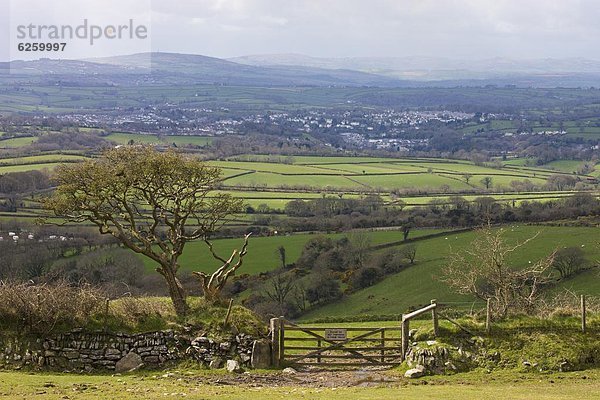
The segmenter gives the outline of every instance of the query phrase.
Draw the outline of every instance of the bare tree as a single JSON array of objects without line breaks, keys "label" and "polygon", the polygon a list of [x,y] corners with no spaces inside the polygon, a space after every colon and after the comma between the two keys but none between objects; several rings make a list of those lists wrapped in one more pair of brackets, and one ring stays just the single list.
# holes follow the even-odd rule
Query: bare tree
[{"label": "bare tree", "polygon": [[366,232],[362,231],[357,231],[349,234],[348,238],[351,245],[351,252],[350,256],[353,263],[357,266],[363,266],[368,254],[371,244],[371,238]]},{"label": "bare tree", "polygon": [[412,227],[410,223],[405,223],[402,227],[403,236],[403,240],[405,241],[407,240]]},{"label": "bare tree", "polygon": [[461,252],[453,253],[445,268],[443,280],[458,292],[462,294],[469,294],[483,300],[492,299],[493,313],[500,317],[504,317],[510,312],[531,312],[534,308],[542,287],[551,281],[551,270],[555,252],[534,263],[518,266],[509,265],[508,257],[513,253],[538,236],[537,234],[524,241],[511,246],[506,243],[504,229],[493,229],[489,226],[476,231],[477,236],[467,248]]},{"label": "bare tree", "polygon": [[[61,165],[54,171],[58,186],[54,193],[44,202],[44,206],[58,216],[72,222],[90,222],[98,228],[101,234],[112,235],[127,247],[157,263],[156,271],[164,277],[177,315],[185,315],[188,310],[185,292],[177,276],[180,267],[179,259],[187,242],[203,239],[208,243],[212,255],[224,264],[207,280],[202,280],[206,294],[212,299],[218,290],[222,288],[226,279],[242,264],[242,258],[247,252],[247,236],[242,251],[234,251],[229,259],[218,257],[212,249],[207,238],[224,224],[226,217],[240,210],[243,201],[225,194],[211,193],[220,180],[220,170],[199,162],[195,159],[171,151],[162,153],[148,147],[122,147],[105,152],[102,157],[76,164]],[[237,255],[240,260],[232,264]]]},{"label": "bare tree", "polygon": [[286,250],[284,246],[279,246],[276,251],[276,254],[280,260],[281,264],[281,267],[284,268],[286,267]]},{"label": "bare tree", "polygon": [[578,272],[584,268],[586,261],[584,252],[579,247],[566,247],[557,251],[552,265],[555,270],[559,272],[561,278],[566,278]]},{"label": "bare tree", "polygon": [[492,179],[493,178],[485,176],[487,177],[482,178],[480,182],[484,185],[486,189],[489,189],[491,187],[492,181]]},{"label": "bare tree", "polygon": [[277,303],[279,307],[280,314],[284,314],[284,305],[286,302],[288,297],[292,292],[295,288],[294,282],[289,276],[285,276],[283,273],[279,273],[269,280],[268,286],[265,290],[266,295],[273,301]]},{"label": "bare tree", "polygon": [[295,284],[295,289],[293,292],[295,302],[298,308],[301,312],[305,312],[307,308],[308,301],[307,296],[307,289],[304,283],[300,282],[300,283]]},{"label": "bare tree", "polygon": [[[218,268],[218,270],[211,274],[207,274],[203,272],[192,272],[199,279],[205,299],[212,303],[218,302],[220,299],[220,293],[224,287],[229,277],[235,275],[236,270],[242,266],[244,256],[247,254],[248,240],[251,234],[251,232],[245,236],[243,245],[241,250],[234,249],[229,259],[225,259],[218,255],[214,250],[213,244],[207,238],[203,239],[208,246],[213,257],[221,262],[222,266]],[[237,261],[235,262],[237,256]]]},{"label": "bare tree", "polygon": [[414,264],[417,249],[415,245],[411,244],[407,244],[403,246],[402,246],[399,253],[402,258],[406,259],[411,263],[409,264]]}]

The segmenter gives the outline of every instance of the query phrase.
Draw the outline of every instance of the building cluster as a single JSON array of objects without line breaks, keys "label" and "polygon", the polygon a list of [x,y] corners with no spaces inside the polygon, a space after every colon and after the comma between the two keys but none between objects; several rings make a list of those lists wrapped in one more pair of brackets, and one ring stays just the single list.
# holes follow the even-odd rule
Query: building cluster
[{"label": "building cluster", "polygon": [[422,126],[433,123],[446,124],[474,119],[474,114],[443,110],[439,111],[397,110],[369,110],[355,109],[302,110],[293,112],[235,113],[225,108],[187,108],[168,103],[161,106],[151,106],[142,108],[116,109],[103,113],[73,113],[56,116],[61,120],[83,127],[106,127],[113,130],[140,133],[213,136],[230,135],[260,132],[274,132],[292,137],[303,134],[342,135],[345,141],[354,145],[363,145],[370,148],[410,148],[415,141],[402,137],[408,132],[418,131]]}]

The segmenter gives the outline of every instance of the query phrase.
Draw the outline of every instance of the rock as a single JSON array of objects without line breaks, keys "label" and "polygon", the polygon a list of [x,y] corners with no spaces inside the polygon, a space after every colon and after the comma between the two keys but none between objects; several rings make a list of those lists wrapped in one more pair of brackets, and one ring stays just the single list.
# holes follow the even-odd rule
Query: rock
[{"label": "rock", "polygon": [[522,365],[526,367],[530,367],[533,365],[528,361],[523,361]]},{"label": "rock", "polygon": [[64,352],[63,356],[69,359],[76,359],[80,357],[80,353],[77,351],[66,351],[68,352]]},{"label": "rock", "polygon": [[404,376],[407,378],[412,379],[421,377],[425,375],[425,370],[423,366],[419,365],[418,365],[414,368],[410,369],[405,372]]},{"label": "rock", "polygon": [[294,368],[288,367],[284,369],[283,369],[282,373],[292,375],[297,374],[297,372]]},{"label": "rock", "polygon": [[132,371],[136,370],[143,366],[143,362],[141,357],[135,352],[132,351],[118,361],[115,366],[115,371],[118,373]]},{"label": "rock", "polygon": [[158,356],[146,356],[144,360],[149,363],[158,363],[159,361],[159,360]]},{"label": "rock", "polygon": [[121,354],[121,352],[119,350],[110,348],[106,350],[105,355],[108,356],[114,356],[116,355],[120,356]]},{"label": "rock", "polygon": [[209,365],[210,369],[219,369],[223,367],[223,360],[219,358],[216,358],[211,361]]},{"label": "rock", "polygon": [[219,348],[223,351],[229,351],[231,348],[231,343],[227,342],[222,342],[224,343],[220,343]]},{"label": "rock", "polygon": [[271,366],[271,347],[269,341],[265,340],[255,340],[253,343],[251,359],[251,364],[252,368],[267,368]]},{"label": "rock", "polygon": [[226,370],[229,372],[240,372],[241,370],[239,362],[235,360],[227,360],[226,365]]},{"label": "rock", "polygon": [[444,365],[448,368],[454,371],[457,371],[457,367],[452,363],[453,362],[447,361]]}]

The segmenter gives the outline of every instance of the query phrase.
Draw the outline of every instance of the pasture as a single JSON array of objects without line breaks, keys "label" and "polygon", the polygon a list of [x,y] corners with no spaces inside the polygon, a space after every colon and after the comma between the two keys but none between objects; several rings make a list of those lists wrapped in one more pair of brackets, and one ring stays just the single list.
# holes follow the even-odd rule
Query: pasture
[{"label": "pasture", "polygon": [[[541,167],[524,167],[523,159],[508,160],[502,168],[475,165],[467,161],[429,158],[380,158],[340,156],[307,156],[274,158],[280,162],[272,162],[273,156],[239,156],[234,159],[209,161],[209,163],[222,169],[222,181],[217,192],[226,193],[245,200],[245,205],[256,210],[266,207],[281,214],[289,201],[297,199],[308,200],[329,196],[360,199],[367,195],[375,194],[381,197],[384,205],[392,206],[421,207],[435,200],[439,205],[450,204],[458,192],[465,200],[473,202],[477,197],[489,196],[503,202],[518,204],[524,201],[551,201],[573,195],[572,191],[516,192],[511,189],[511,181],[527,181],[542,186],[550,175],[560,173],[573,176],[568,170],[573,168],[574,162],[568,160]],[[62,162],[76,162],[85,160],[86,156],[74,152],[62,153],[48,152],[48,153],[23,157],[0,158],[0,174],[33,170],[52,170]],[[130,140],[141,143],[154,143],[159,138],[154,135],[114,133],[106,137],[119,143],[126,143]],[[206,144],[211,138],[190,136],[161,136],[160,140],[168,142],[176,139],[181,144]],[[483,178],[491,178],[490,192],[484,190]],[[36,214],[40,211],[21,209],[20,214],[27,212]]]},{"label": "pasture", "polygon": [[131,141],[136,144],[161,145],[170,145],[174,144],[178,146],[192,145],[197,146],[206,146],[212,142],[212,138],[210,137],[186,135],[172,135],[174,136],[164,135],[146,134],[134,133],[116,132],[104,137],[107,140],[123,145],[127,144]]},{"label": "pasture", "polygon": [[[244,263],[238,273],[254,275],[272,270],[280,266],[281,262],[278,257],[277,250],[282,245],[286,251],[286,263],[293,263],[298,259],[306,242],[317,235],[309,234],[295,234],[278,236],[250,238],[248,253],[244,259]],[[200,241],[188,243],[180,259],[181,269],[183,273],[194,271],[213,272],[220,266],[219,262],[213,259],[205,243]],[[371,246],[400,241],[404,238],[401,230],[364,231],[369,238]],[[242,246],[243,239],[219,239],[214,241],[215,250],[218,254],[229,256],[234,249]],[[412,230],[408,238],[414,238],[439,233],[441,230],[429,229]],[[141,256],[149,273],[154,273],[155,263],[145,257]],[[352,237],[353,232],[324,235],[335,240],[347,236]]]},{"label": "pasture", "polygon": [[[475,302],[473,298],[456,294],[443,282],[443,269],[450,253],[466,248],[475,237],[476,232],[465,232],[446,235],[416,242],[417,249],[416,264],[408,267],[372,286],[358,291],[344,297],[339,301],[326,305],[306,314],[303,318],[308,320],[333,315],[343,316],[362,315],[386,315],[402,313],[412,306],[428,303],[432,298],[436,298],[441,302],[461,302],[461,308],[470,308],[469,302]],[[537,234],[537,238],[529,242],[512,255],[509,262],[516,267],[536,261],[551,253],[556,248],[573,246],[583,248],[590,266],[600,259],[600,248],[598,242],[598,228],[513,225],[506,227],[506,238],[511,243],[521,242]],[[578,293],[599,296],[600,292],[600,270],[594,269],[568,279],[560,283],[559,287]]]},{"label": "pasture", "polygon": [[226,177],[223,181],[223,187],[259,187],[278,188],[301,187],[318,189],[360,191],[384,191],[413,188],[441,192],[445,190],[475,190],[485,188],[482,178],[491,177],[491,187],[500,190],[510,188],[510,182],[527,180],[538,185],[544,184],[548,176],[557,172],[547,169],[529,168],[512,165],[505,168],[494,168],[475,165],[469,162],[438,159],[387,159],[356,157],[304,157],[293,158],[286,163],[273,163],[246,161],[217,161],[211,163],[227,170],[236,170],[243,174]]}]

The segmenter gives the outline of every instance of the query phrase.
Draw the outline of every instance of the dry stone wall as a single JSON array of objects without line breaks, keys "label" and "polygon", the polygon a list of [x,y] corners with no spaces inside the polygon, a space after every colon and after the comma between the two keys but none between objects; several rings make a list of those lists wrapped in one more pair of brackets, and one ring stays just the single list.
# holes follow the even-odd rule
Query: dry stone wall
[{"label": "dry stone wall", "polygon": [[237,360],[243,367],[249,367],[251,363],[253,344],[256,338],[241,334],[218,340],[205,336],[191,338],[172,331],[163,331],[135,334],[95,332],[86,332],[75,330],[70,332],[59,334],[44,338],[5,337],[0,334],[0,365],[16,367],[25,366],[63,370],[80,371],[90,371],[98,369],[114,370],[121,360],[138,359],[145,367],[157,368],[174,361],[187,359],[194,360],[206,366],[222,365],[228,360]]}]

